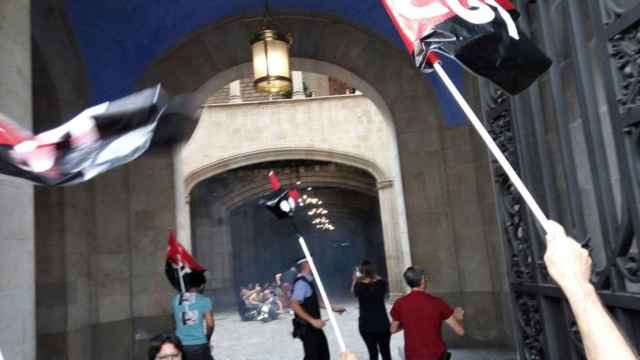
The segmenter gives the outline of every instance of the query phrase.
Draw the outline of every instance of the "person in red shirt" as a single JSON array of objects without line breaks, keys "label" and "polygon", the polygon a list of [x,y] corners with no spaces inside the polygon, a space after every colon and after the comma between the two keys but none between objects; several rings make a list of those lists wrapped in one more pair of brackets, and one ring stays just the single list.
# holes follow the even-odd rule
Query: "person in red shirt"
[{"label": "person in red shirt", "polygon": [[459,336],[464,336],[464,329],[461,323],[464,316],[464,310],[458,307],[453,309],[443,300],[425,292],[426,287],[425,274],[423,269],[411,266],[405,271],[403,276],[411,291],[397,300],[394,304],[391,311],[392,322],[390,331],[393,334],[403,330],[405,343],[405,360],[434,360],[447,359],[449,355],[441,333],[441,328],[443,321]]}]

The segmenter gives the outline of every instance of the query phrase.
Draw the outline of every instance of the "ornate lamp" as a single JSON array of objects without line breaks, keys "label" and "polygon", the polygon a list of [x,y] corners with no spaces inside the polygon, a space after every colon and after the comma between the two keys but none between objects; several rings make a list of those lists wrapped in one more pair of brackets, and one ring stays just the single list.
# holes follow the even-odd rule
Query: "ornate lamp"
[{"label": "ornate lamp", "polygon": [[286,92],[291,90],[292,86],[290,67],[289,49],[292,42],[292,38],[290,34],[284,34],[276,30],[266,22],[253,36],[250,42],[252,50],[252,58],[254,74],[254,84],[256,91],[271,94]]}]

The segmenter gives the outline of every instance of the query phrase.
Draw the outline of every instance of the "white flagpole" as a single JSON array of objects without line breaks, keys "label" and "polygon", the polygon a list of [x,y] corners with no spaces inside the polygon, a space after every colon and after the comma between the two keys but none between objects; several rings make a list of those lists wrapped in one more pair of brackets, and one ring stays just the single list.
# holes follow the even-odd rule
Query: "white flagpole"
[{"label": "white flagpole", "polygon": [[546,233],[550,233],[548,226],[548,220],[544,213],[523,182],[482,124],[477,116],[453,83],[442,67],[440,61],[435,53],[431,52],[428,57],[428,61],[432,63],[433,67],[438,75],[447,87],[474,127],[493,155],[504,170],[509,178],[520,194]]},{"label": "white flagpole", "polygon": [[299,243],[307,260],[309,264],[315,280],[316,280],[321,297],[325,305],[329,318],[331,324],[338,342],[341,353],[346,352],[346,346],[341,332],[338,326],[333,309],[330,302],[325,290],[319,274],[309,250],[303,237],[299,235],[298,237]]}]

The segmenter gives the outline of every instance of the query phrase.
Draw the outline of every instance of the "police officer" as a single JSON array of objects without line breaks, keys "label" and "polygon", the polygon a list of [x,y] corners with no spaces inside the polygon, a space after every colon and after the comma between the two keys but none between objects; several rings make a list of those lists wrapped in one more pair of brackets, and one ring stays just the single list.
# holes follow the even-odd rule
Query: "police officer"
[{"label": "police officer", "polygon": [[[320,308],[325,306],[319,301],[310,267],[306,259],[304,258],[297,261],[298,274],[294,282],[290,302],[290,307],[294,311],[295,315],[293,322],[294,329],[293,336],[298,338],[302,341],[305,355],[304,360],[330,360],[330,355],[327,340],[322,329],[326,323],[321,317]],[[335,312],[341,314],[345,312],[345,308],[334,308]]]}]

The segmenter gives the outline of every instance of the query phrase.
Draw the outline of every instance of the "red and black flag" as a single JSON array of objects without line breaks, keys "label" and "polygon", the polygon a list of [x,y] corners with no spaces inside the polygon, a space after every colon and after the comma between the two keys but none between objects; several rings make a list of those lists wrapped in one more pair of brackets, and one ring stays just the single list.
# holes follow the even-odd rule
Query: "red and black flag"
[{"label": "red and black flag", "polygon": [[416,66],[424,72],[433,71],[428,56],[432,51],[454,58],[473,72],[490,80],[511,94],[516,94],[526,89],[551,66],[551,61],[516,25],[519,14],[511,2],[507,0],[381,0],[409,51],[415,58]]},{"label": "red and black flag", "polygon": [[49,185],[63,185],[79,183],[90,179],[97,175],[133,160],[141,155],[151,146],[168,145],[180,140],[176,138],[196,119],[198,110],[187,95],[170,99],[158,85],[120,99],[91,107],[64,124],[39,134],[34,134],[21,127],[7,117],[0,115],[0,174],[23,178],[38,184]]},{"label": "red and black flag", "polygon": [[[204,274],[206,269],[196,261],[194,257],[176,240],[176,236],[174,231],[170,230],[168,243],[168,247],[165,268],[166,275],[169,281],[176,290],[181,291],[187,291],[191,288],[198,288],[206,283],[206,278]],[[180,281],[180,275],[182,278],[184,288],[183,290]]]},{"label": "red and black flag", "polygon": [[294,187],[286,189],[282,187],[278,178],[274,171],[270,171],[269,176],[272,192],[267,199],[262,200],[261,203],[275,215],[278,219],[282,219],[293,216],[296,207],[299,199],[299,191]]}]

